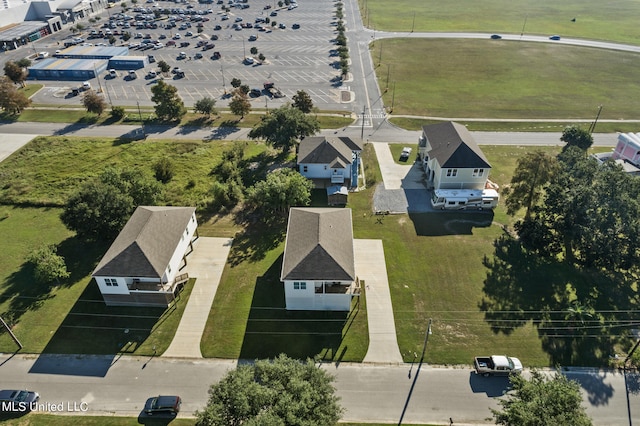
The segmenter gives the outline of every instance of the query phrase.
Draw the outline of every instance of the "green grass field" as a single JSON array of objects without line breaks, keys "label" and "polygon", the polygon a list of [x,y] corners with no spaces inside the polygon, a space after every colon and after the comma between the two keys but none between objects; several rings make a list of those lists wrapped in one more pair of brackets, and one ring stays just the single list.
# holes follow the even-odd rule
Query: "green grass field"
[{"label": "green grass field", "polygon": [[564,1],[544,0],[486,0],[482,1],[468,0],[441,1],[437,0],[399,0],[391,2],[384,0],[359,0],[360,8],[364,24],[372,28],[385,31],[437,31],[502,33],[521,34],[523,30],[525,34],[551,35],[558,34],[564,37],[572,37],[614,41],[640,45],[640,29],[637,24],[638,5],[635,0],[621,0],[613,2],[604,2],[596,0],[568,0]]},{"label": "green grass field", "polygon": [[[600,105],[604,105],[599,119],[639,119],[640,99],[635,95],[640,85],[632,70],[640,66],[640,54],[607,51],[598,49],[537,43],[524,43],[499,40],[448,40],[390,39],[376,41],[371,47],[371,54],[377,66],[380,47],[382,51],[381,64],[376,70],[380,87],[384,90],[389,74],[389,90],[383,95],[385,104],[389,109],[393,102],[393,114],[458,118],[508,118],[565,119],[594,119]],[[534,123],[523,127],[535,127]],[[604,123],[597,127],[602,131]]]}]

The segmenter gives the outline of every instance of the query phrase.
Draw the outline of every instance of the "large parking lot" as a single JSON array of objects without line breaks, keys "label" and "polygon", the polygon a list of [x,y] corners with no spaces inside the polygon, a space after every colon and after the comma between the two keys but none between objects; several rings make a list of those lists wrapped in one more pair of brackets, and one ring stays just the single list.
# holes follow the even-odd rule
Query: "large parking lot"
[{"label": "large parking lot", "polygon": [[[89,38],[92,31],[130,32],[133,36],[128,42],[117,36],[115,45],[137,44],[145,40],[162,43],[162,47],[143,50],[138,47],[130,47],[130,55],[153,55],[157,61],[137,71],[138,78],[133,80],[124,77],[128,74],[121,70],[114,79],[106,71],[100,75],[100,81],[90,81],[95,88],[101,87],[113,104],[124,105],[151,105],[151,87],[157,79],[146,76],[150,70],[158,71],[156,62],[163,60],[173,68],[177,66],[184,72],[184,78],[168,75],[188,107],[206,95],[214,97],[220,106],[225,105],[223,94],[231,91],[231,79],[236,78],[252,88],[262,88],[265,81],[272,82],[286,96],[280,99],[268,98],[264,95],[252,98],[255,107],[276,107],[290,100],[297,90],[306,90],[319,108],[350,111],[351,107],[341,99],[339,70],[335,63],[338,58],[332,55],[335,34],[334,2],[330,0],[311,1],[299,0],[296,7],[279,6],[278,2],[263,0],[248,0],[244,8],[231,5],[228,13],[223,10],[221,4],[176,3],[164,1],[136,5],[152,12],[156,9],[169,9],[170,13],[156,20],[157,28],[136,29],[135,16],[146,12],[136,11],[132,8],[124,13],[134,19],[117,19],[123,11],[119,3],[101,15],[101,19],[84,29],[81,35],[87,44],[108,43],[108,38]],[[77,87],[83,82],[71,81],[40,81],[47,86],[32,98],[37,103],[51,104],[78,103],[80,99],[67,97],[71,88]],[[52,56],[72,34],[67,30],[62,33],[37,42],[37,51],[49,51]],[[256,20],[270,19],[262,31],[254,27]],[[212,43],[216,46],[205,51],[196,44],[200,41]],[[30,49],[23,47],[18,59],[32,53]],[[105,22],[119,22],[116,28],[105,28]],[[247,56],[256,58],[253,64],[247,64],[244,60]],[[170,17],[176,17],[175,26],[170,28]],[[220,52],[220,59],[211,59],[214,52]],[[264,64],[256,59],[261,54],[265,56]],[[196,31],[200,22],[203,29],[201,34]],[[257,54],[250,53],[253,46],[259,50]],[[190,43],[181,48],[180,43]],[[183,51],[185,58],[178,58]],[[198,52],[203,58],[196,59]]]}]

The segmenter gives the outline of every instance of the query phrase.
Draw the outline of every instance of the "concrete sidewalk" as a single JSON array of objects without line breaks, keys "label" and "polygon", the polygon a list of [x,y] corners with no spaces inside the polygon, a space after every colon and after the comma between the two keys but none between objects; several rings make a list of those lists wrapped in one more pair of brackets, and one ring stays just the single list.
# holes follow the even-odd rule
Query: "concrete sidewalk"
[{"label": "concrete sidewalk", "polygon": [[355,239],[354,243],[356,275],[365,282],[369,336],[369,348],[362,362],[369,363],[402,363],[403,359],[398,347],[395,325],[383,247],[382,240],[373,240]]},{"label": "concrete sidewalk", "polygon": [[194,250],[187,258],[187,265],[184,271],[188,273],[190,277],[196,277],[196,281],[174,337],[169,347],[161,356],[165,357],[202,358],[200,342],[219,283],[233,240],[228,238],[199,237],[195,242]]},{"label": "concrete sidewalk", "polygon": [[14,152],[39,135],[33,134],[0,134],[0,163]]}]

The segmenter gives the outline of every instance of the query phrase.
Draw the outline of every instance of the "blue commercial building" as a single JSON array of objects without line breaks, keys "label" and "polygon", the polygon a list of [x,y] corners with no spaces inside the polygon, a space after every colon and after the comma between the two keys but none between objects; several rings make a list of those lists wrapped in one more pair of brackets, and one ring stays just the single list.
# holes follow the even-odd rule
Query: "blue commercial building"
[{"label": "blue commercial building", "polygon": [[87,46],[77,45],[62,50],[54,56],[59,58],[70,59],[109,59],[115,56],[121,56],[128,55],[129,51],[129,48],[125,46]]},{"label": "blue commercial building", "polygon": [[108,69],[125,70],[136,70],[144,67],[149,64],[147,56],[115,56],[110,58],[108,62]]},{"label": "blue commercial building", "polygon": [[72,59],[48,58],[37,62],[28,69],[28,78],[39,80],[88,80],[95,77],[107,69],[108,61],[104,59]]}]

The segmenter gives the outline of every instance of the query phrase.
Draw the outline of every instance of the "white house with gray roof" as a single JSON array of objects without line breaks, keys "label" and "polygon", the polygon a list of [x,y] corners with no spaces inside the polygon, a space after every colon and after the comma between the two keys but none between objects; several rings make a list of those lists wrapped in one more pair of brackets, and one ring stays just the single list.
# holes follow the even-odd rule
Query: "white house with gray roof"
[{"label": "white house with gray roof", "polygon": [[486,187],[491,166],[472,136],[465,126],[454,122],[443,122],[422,127],[422,135],[419,141],[419,153],[427,178],[427,187],[436,190],[460,189],[469,190],[482,190]]},{"label": "white house with gray roof", "polygon": [[350,311],[352,298],[360,295],[360,284],[355,272],[355,265],[351,210],[346,208],[291,208],[290,211],[280,280],[284,283],[286,310],[317,310]]},{"label": "white house with gray roof", "polygon": [[351,187],[356,187],[358,183],[358,172],[362,148],[360,144],[347,137],[340,137],[334,138],[322,136],[310,137],[302,139],[298,147],[297,164],[300,173],[307,178],[312,180],[317,188],[324,188],[336,185]]},{"label": "white house with gray roof", "polygon": [[124,305],[135,306],[169,306],[189,278],[186,274],[180,274],[180,270],[186,265],[186,257],[193,249],[192,243],[197,237],[197,223],[194,207],[143,206],[139,206],[125,225],[92,274],[97,283],[106,304],[110,306]]}]

